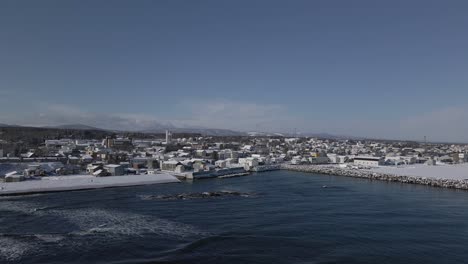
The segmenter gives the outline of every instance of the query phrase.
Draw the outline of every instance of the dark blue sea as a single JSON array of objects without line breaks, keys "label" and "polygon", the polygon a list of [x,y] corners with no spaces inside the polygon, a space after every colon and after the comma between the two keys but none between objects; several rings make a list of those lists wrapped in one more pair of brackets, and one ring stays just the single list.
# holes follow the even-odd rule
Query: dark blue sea
[{"label": "dark blue sea", "polygon": [[[5,263],[218,263],[389,263],[468,263],[468,192],[411,185],[294,172],[276,171],[229,179],[210,179],[184,183],[11,197],[0,197],[0,262]],[[249,195],[174,200],[142,199],[146,195],[164,195],[221,191],[238,191]]]}]

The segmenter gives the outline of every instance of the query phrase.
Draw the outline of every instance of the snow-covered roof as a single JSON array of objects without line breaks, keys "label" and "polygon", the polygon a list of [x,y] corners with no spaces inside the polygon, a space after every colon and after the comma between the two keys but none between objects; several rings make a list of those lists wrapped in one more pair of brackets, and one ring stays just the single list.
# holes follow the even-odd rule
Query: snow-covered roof
[{"label": "snow-covered roof", "polygon": [[84,155],[80,158],[85,159],[92,159],[94,158],[90,155]]},{"label": "snow-covered roof", "polygon": [[100,174],[104,171],[101,169],[99,170],[97,170],[97,171],[92,174],[95,175],[95,176]]},{"label": "snow-covered roof", "polygon": [[19,173],[16,171],[11,171],[13,172],[6,173],[5,176],[6,177],[7,177],[14,175]]},{"label": "snow-covered roof", "polygon": [[174,160],[170,160],[168,161],[164,161],[164,164],[173,164],[174,165],[179,163],[179,162]]},{"label": "snow-covered roof", "polygon": [[122,167],[120,166],[122,165],[116,164],[109,164],[105,165],[105,167],[112,168]]}]

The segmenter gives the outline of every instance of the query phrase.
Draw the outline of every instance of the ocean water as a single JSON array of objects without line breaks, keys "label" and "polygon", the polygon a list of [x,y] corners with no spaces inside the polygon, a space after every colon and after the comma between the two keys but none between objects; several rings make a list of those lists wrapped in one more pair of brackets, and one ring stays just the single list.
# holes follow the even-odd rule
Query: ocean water
[{"label": "ocean water", "polygon": [[[0,197],[0,263],[406,263],[468,263],[468,192],[350,178],[281,171],[276,171],[235,178],[202,180],[184,183],[11,197]],[[177,200],[143,200],[141,196],[207,192],[222,190],[239,191],[251,195]]]}]

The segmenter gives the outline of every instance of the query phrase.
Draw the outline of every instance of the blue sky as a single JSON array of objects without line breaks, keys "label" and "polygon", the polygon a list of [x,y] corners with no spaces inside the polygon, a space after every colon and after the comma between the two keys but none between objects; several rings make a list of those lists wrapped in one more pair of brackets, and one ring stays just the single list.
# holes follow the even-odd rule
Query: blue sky
[{"label": "blue sky", "polygon": [[294,128],[304,132],[323,132],[374,137],[420,139],[425,135],[434,140],[468,141],[468,70],[468,1],[374,1],[303,1],[243,0],[229,1],[50,1],[0,1],[0,123],[13,123],[27,125],[46,125],[62,123],[87,123],[91,125],[121,128],[142,128],[169,122],[177,126],[196,126],[235,129],[289,132]]}]

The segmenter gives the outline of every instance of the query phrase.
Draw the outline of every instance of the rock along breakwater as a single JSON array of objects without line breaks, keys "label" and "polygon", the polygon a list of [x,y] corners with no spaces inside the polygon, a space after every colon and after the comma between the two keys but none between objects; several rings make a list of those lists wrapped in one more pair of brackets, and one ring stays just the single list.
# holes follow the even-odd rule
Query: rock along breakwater
[{"label": "rock along breakwater", "polygon": [[397,182],[411,184],[417,184],[435,187],[468,190],[468,180],[450,179],[444,179],[428,177],[409,176],[381,173],[366,170],[358,169],[342,168],[333,166],[315,165],[298,165],[282,164],[280,169],[295,171],[330,175],[343,176],[373,180],[378,180],[390,182]]}]

